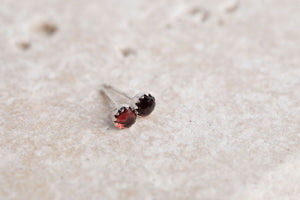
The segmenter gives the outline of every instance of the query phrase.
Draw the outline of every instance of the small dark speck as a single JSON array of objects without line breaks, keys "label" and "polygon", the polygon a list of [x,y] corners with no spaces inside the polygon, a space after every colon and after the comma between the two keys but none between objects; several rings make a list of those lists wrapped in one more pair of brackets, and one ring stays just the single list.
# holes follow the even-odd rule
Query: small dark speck
[{"label": "small dark speck", "polygon": [[170,23],[166,23],[168,24],[165,24],[165,28],[168,29],[172,29],[172,25]]},{"label": "small dark speck", "polygon": [[189,12],[190,15],[199,17],[203,22],[207,20],[209,16],[209,11],[203,8],[199,7],[194,7],[190,9]]},{"label": "small dark speck", "polygon": [[225,23],[223,19],[220,18],[218,21],[218,25],[221,25],[219,26],[224,25],[224,23]]},{"label": "small dark speck", "polygon": [[17,41],[16,44],[17,47],[22,50],[28,50],[31,46],[30,42],[26,41]]},{"label": "small dark speck", "polygon": [[136,53],[136,52],[134,49],[130,48],[124,48],[120,50],[122,51],[121,52],[124,57],[128,57],[129,56],[137,54]]},{"label": "small dark speck", "polygon": [[49,36],[53,35],[57,30],[58,29],[56,25],[54,23],[46,21],[40,21],[33,25],[33,29],[35,32],[42,33]]}]

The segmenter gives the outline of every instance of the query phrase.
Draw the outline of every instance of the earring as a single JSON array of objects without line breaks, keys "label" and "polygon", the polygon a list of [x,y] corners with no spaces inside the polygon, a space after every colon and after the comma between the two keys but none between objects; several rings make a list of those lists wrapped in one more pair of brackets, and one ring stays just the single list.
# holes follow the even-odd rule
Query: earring
[{"label": "earring", "polygon": [[107,89],[110,89],[115,92],[125,97],[130,100],[132,104],[133,104],[138,115],[142,117],[149,116],[147,115],[151,114],[154,109],[156,104],[155,99],[150,93],[145,93],[137,95],[133,97],[128,96],[127,94],[121,91],[120,91],[113,87],[109,85],[104,84],[103,87]]},{"label": "earring", "polygon": [[121,129],[123,129],[131,127],[136,121],[137,114],[136,113],[135,109],[130,106],[126,104],[119,106],[118,105],[116,102],[109,94],[106,90],[104,86],[101,90],[102,94],[108,99],[111,105],[114,109],[113,110],[112,116],[112,120],[115,126]]}]

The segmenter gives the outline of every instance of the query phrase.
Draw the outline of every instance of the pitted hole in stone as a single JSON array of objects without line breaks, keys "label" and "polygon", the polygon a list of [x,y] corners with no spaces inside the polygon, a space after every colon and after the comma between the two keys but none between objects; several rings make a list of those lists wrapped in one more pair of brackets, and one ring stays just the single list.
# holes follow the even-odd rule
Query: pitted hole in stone
[{"label": "pitted hole in stone", "polygon": [[20,41],[16,41],[15,44],[19,49],[23,50],[27,50],[31,47],[31,43],[28,41],[22,40],[18,40]]},{"label": "pitted hole in stone", "polygon": [[128,57],[132,55],[135,55],[136,53],[137,52],[133,49],[129,47],[125,47],[127,48],[123,48],[122,47],[121,52],[124,57]]},{"label": "pitted hole in stone", "polygon": [[200,21],[204,22],[209,18],[209,14],[210,14],[208,10],[204,8],[195,6],[195,7],[190,8],[188,12],[190,15],[196,18],[200,19]]},{"label": "pitted hole in stone", "polygon": [[39,22],[35,22],[32,26],[32,30],[35,32],[43,34],[49,36],[53,35],[58,29],[57,25],[52,22],[48,21],[37,21]]}]

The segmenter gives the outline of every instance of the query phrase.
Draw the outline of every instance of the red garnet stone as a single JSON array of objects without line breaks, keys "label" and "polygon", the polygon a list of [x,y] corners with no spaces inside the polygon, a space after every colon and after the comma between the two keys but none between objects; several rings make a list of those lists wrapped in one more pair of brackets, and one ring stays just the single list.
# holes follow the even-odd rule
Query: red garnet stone
[{"label": "red garnet stone", "polygon": [[136,114],[134,110],[130,107],[126,107],[122,106],[114,116],[115,117],[115,121],[114,122],[116,127],[121,128],[121,129],[128,128],[134,124],[136,120]]},{"label": "red garnet stone", "polygon": [[136,103],[137,109],[137,111],[138,115],[143,117],[149,115],[154,109],[156,104],[155,102],[155,98],[150,94],[145,94],[141,96],[140,95],[138,102]]}]

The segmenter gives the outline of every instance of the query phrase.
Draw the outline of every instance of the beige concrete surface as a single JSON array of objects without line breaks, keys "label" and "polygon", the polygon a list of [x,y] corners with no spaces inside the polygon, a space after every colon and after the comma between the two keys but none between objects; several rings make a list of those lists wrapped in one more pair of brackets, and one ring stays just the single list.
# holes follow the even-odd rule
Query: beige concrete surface
[{"label": "beige concrete surface", "polygon": [[[94,199],[181,200],[185,199],[214,200],[300,200],[300,0],[242,0],[238,1],[220,0],[37,0],[0,0],[0,199],[44,200],[61,199]],[[151,116],[139,119],[132,128],[125,130],[116,130],[109,119],[111,109],[98,93],[102,83],[109,83],[131,94],[141,91],[151,91],[157,101],[157,107]]]}]

